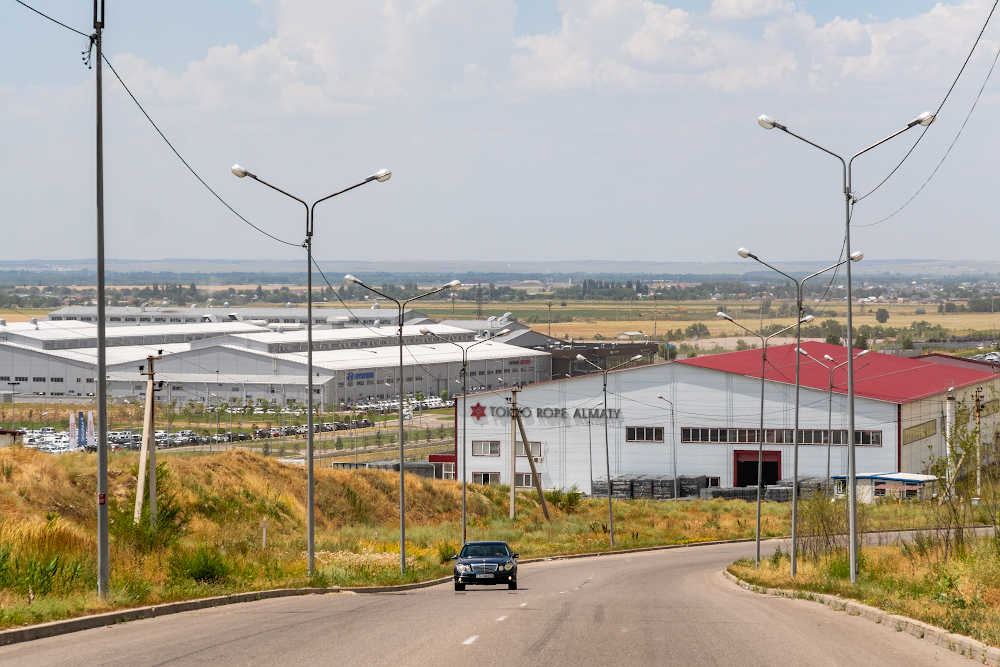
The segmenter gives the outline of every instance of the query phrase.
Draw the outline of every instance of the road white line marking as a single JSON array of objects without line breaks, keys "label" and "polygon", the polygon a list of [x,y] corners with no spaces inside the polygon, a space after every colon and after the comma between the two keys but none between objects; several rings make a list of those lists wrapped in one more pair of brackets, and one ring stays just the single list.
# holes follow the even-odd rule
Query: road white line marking
[{"label": "road white line marking", "polygon": [[503,621],[507,618],[507,614],[496,619],[499,623],[499,621]]},{"label": "road white line marking", "polygon": [[473,635],[468,638],[461,643],[464,645],[469,645],[473,643],[477,640],[479,636],[477,635]]},{"label": "road white line marking", "polygon": [[527,606],[528,603],[522,603],[518,606],[523,607]]}]

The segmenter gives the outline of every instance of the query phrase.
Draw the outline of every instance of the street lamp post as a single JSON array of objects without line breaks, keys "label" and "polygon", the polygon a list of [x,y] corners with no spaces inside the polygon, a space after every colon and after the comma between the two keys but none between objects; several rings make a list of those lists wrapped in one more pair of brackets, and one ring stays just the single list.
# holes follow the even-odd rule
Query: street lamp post
[{"label": "street lamp post", "polygon": [[314,434],[313,429],[313,355],[312,332],[313,323],[312,310],[313,297],[312,292],[312,241],[316,206],[320,203],[373,181],[386,182],[391,176],[391,171],[384,169],[380,170],[358,183],[315,201],[311,207],[304,201],[263,180],[236,163],[231,169],[232,173],[239,178],[249,177],[304,205],[306,216],[306,238],[303,244],[307,252],[307,368],[308,376],[307,389],[308,423],[307,446],[307,512],[308,572],[311,577],[315,572],[314,508],[313,455]]},{"label": "street lamp post", "polygon": [[[826,478],[826,485],[828,489],[831,472],[832,421],[832,396],[834,385],[834,372],[848,363],[847,361],[835,365],[831,367],[816,359],[810,355],[803,349],[799,348],[798,352],[829,369],[829,389],[828,412],[827,453]],[[866,355],[871,351],[866,349],[854,357],[855,360]],[[827,354],[823,356],[825,360],[835,364],[835,359],[831,356]]]},{"label": "street lamp post", "polygon": [[661,395],[656,395],[657,398],[670,404],[671,410],[671,438],[672,460],[674,487],[674,499],[676,500],[679,496],[679,485],[677,469],[677,458],[675,434],[675,407],[672,401],[667,399]]},{"label": "street lamp post", "polygon": [[14,431],[15,429],[15,399],[16,387],[19,386],[20,382],[6,382],[11,388],[12,419],[12,423],[11,430]]},{"label": "street lamp post", "polygon": [[628,364],[642,359],[643,355],[637,355],[609,369],[603,369],[598,366],[581,354],[578,354],[576,358],[579,362],[584,362],[589,364],[603,374],[603,384],[604,406],[603,412],[605,431],[606,465],[608,487],[607,492],[609,523],[610,547],[614,548],[615,544],[612,502],[612,481],[610,475],[610,457],[607,412],[607,379],[609,373]]},{"label": "street lamp post", "polygon": [[[800,358],[796,353],[795,382],[795,410],[793,440],[793,473],[791,531],[790,575],[794,579],[797,569],[797,511],[798,497],[799,427],[800,405]],[[843,265],[847,260],[840,261],[833,265],[798,280],[765,262],[754,254],[744,248],[740,248],[737,253],[744,258],[750,258],[791,280],[796,286],[797,311],[796,338],[796,350],[800,350],[801,342],[801,323],[812,320],[814,316],[804,316],[803,297],[803,287],[805,282],[814,277]],[[858,262],[863,258],[863,253],[857,251],[850,256],[850,261]]]},{"label": "street lamp post", "polygon": [[[762,476],[763,464],[763,448],[765,432],[764,428],[765,380],[767,359],[766,354],[767,344],[770,339],[799,325],[801,321],[777,331],[767,336],[749,329],[738,323],[730,316],[723,312],[718,312],[717,316],[729,321],[761,340],[762,360],[761,385],[760,418],[760,426],[758,434],[758,470],[756,524],[756,534],[755,538],[756,546],[755,566],[759,567],[760,557],[761,508],[763,480]],[[811,321],[811,315],[807,321]]]},{"label": "street lamp post", "polygon": [[454,280],[442,286],[433,289],[423,294],[400,301],[367,285],[352,275],[345,275],[345,282],[359,286],[396,303],[398,312],[399,379],[398,408],[399,449],[400,536],[400,572],[404,573],[406,568],[405,551],[405,497],[404,456],[404,421],[403,414],[404,380],[403,374],[404,370],[403,357],[404,344],[403,333],[405,306],[411,302],[429,296],[447,289],[458,288],[462,283],[458,280]]},{"label": "street lamp post", "polygon": [[453,341],[443,337],[426,328],[421,328],[419,332],[423,335],[428,335],[458,347],[462,350],[462,366],[461,370],[463,415],[462,422],[462,464],[461,468],[462,480],[462,541],[463,547],[467,541],[466,478],[467,420],[468,413],[467,406],[467,371],[468,353],[471,348],[499,337],[506,336],[511,332],[508,328],[470,345],[464,347]]},{"label": "street lamp post", "polygon": [[[858,576],[856,468],[854,434],[855,417],[854,394],[851,264],[846,265],[847,309],[848,393],[849,456],[848,473],[849,495],[850,569],[851,584],[857,584]],[[847,256],[851,257],[850,232],[851,207],[855,200],[851,190],[853,160],[866,152],[918,125],[926,127],[935,121],[935,115],[927,111],[910,121],[905,127],[862,150],[845,161],[843,157],[791,131],[783,124],[765,115],[758,117],[758,124],[768,130],[777,128],[812,146],[817,148],[841,161],[843,170],[843,191],[845,198],[845,249]]]}]

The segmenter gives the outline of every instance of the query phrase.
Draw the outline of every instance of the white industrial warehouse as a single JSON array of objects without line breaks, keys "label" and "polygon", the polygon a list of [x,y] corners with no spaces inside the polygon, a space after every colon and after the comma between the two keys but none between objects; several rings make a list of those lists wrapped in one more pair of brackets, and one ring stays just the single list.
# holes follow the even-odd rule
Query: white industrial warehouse
[{"label": "white industrial warehouse", "polygon": [[[221,322],[156,323],[108,328],[106,349],[111,398],[120,399],[145,395],[145,384],[139,370],[149,356],[159,356],[156,379],[164,381],[164,390],[155,397],[161,402],[240,403],[262,399],[287,404],[304,403],[307,397],[306,331],[297,323],[292,331],[277,330],[262,323],[234,320]],[[94,397],[97,353],[96,324],[79,320],[0,324],[0,388],[17,394]],[[397,328],[363,324],[354,326],[332,326],[314,329],[313,360],[315,398],[323,406],[350,405],[371,399],[394,399],[398,391],[399,353]],[[403,383],[407,397],[422,391],[426,396],[456,393],[464,349],[476,341],[476,332],[452,326],[428,324],[404,326]],[[468,354],[470,385],[489,389],[548,380],[551,376],[551,356],[547,353],[509,345],[498,339],[475,345]],[[423,326],[441,338],[419,333]]]},{"label": "white industrial warehouse", "polygon": [[[530,447],[545,488],[578,488],[591,493],[594,480],[606,476],[605,423],[606,414],[611,478],[630,475],[704,475],[708,486],[735,487],[757,485],[757,435],[760,421],[761,351],[749,350],[626,369],[608,374],[606,412],[601,374],[558,380],[526,387],[517,395]],[[974,390],[983,389],[983,430],[991,433],[995,427],[997,376],[989,365],[936,355],[913,359],[872,353],[857,362],[855,387],[857,471],[923,473],[930,455],[944,454],[949,402],[971,402]],[[830,367],[846,360],[846,348],[822,343],[804,343],[801,376],[799,475],[806,478],[844,475],[847,465],[846,370],[835,371],[830,388]],[[485,392],[468,396],[468,413],[463,417],[458,403],[459,443],[465,443],[467,470],[461,470],[461,456],[455,455],[457,473],[473,483],[509,483],[511,479],[511,424],[508,392]],[[792,475],[795,372],[794,345],[768,349],[764,414],[765,437],[763,474],[766,485]],[[515,485],[530,486],[530,469],[518,435]],[[828,442],[832,461],[827,472]],[[832,420],[832,441],[826,428]]]}]

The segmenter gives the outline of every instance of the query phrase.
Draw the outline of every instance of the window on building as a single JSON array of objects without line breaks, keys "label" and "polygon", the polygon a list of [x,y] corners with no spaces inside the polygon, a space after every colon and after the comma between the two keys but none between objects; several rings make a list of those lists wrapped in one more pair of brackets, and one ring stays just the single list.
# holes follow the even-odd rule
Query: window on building
[{"label": "window on building", "polygon": [[183,391],[183,386],[171,386],[171,390],[174,391]]},{"label": "window on building", "polygon": [[86,378],[86,383],[94,383],[94,378],[88,378],[90,377]]},{"label": "window on building", "polygon": [[472,472],[472,483],[481,485],[500,484],[500,473],[496,472]]},{"label": "window on building", "polygon": [[719,487],[721,481],[720,477],[714,477],[710,476],[706,478],[708,488],[709,487]]},{"label": "window on building", "polygon": [[534,482],[533,482],[531,473],[515,473],[515,486],[522,488],[534,487]]},{"label": "window on building", "polygon": [[10,376],[0,376],[0,381],[6,382],[10,381]]},{"label": "window on building", "polygon": [[455,463],[448,462],[444,462],[442,465],[442,478],[445,479],[453,480],[456,478],[455,471]]},{"label": "window on building", "polygon": [[28,377],[24,376],[15,376],[15,381],[20,382],[26,382],[28,381]]},{"label": "window on building", "polygon": [[140,317],[139,320],[141,322],[150,322],[151,320],[151,318],[147,317]]},{"label": "window on building", "polygon": [[57,383],[62,383],[64,382],[64,378],[60,377],[52,377],[51,379],[50,377],[50,382]]},{"label": "window on building", "polygon": [[[745,429],[692,428],[684,427],[681,431],[681,442],[725,443],[742,444],[757,443],[759,430],[755,428]],[[800,431],[800,444],[813,445],[827,445],[831,439],[831,432],[826,430],[804,429]],[[764,429],[764,442],[768,444],[794,444],[794,429]],[[882,446],[882,430],[856,430],[855,435],[855,444],[867,446]],[[848,430],[832,430],[832,445],[848,445]]]},{"label": "window on building", "polygon": [[82,382],[82,378],[76,378],[76,383],[80,383]]},{"label": "window on building", "polygon": [[[542,442],[530,441],[529,443],[532,457],[539,458],[542,456]],[[525,451],[524,444],[519,440],[516,444],[516,456],[521,457],[525,456]]]},{"label": "window on building", "polygon": [[472,456],[500,456],[500,441],[472,441]]},{"label": "window on building", "polygon": [[663,427],[626,427],[626,442],[664,442],[664,431]]},{"label": "window on building", "polygon": [[935,435],[937,431],[936,426],[936,419],[933,419],[902,430],[902,444],[906,445],[916,441],[922,439]]},{"label": "window on building", "polygon": [[44,383],[47,379],[44,377],[37,377],[37,376],[32,378],[32,382],[40,383]]}]

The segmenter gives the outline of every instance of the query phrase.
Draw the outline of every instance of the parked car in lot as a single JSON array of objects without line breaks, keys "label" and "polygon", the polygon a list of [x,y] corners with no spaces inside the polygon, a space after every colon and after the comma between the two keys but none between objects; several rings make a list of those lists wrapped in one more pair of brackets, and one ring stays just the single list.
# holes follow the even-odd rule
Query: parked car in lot
[{"label": "parked car in lot", "polygon": [[509,590],[517,590],[517,554],[512,553],[507,543],[502,541],[477,541],[466,543],[459,554],[451,557],[456,561],[454,568],[454,583],[456,591],[464,591],[467,584],[484,585],[507,584]]},{"label": "parked car in lot", "polygon": [[269,429],[257,429],[253,434],[254,439],[259,439],[270,438],[272,434]]}]

